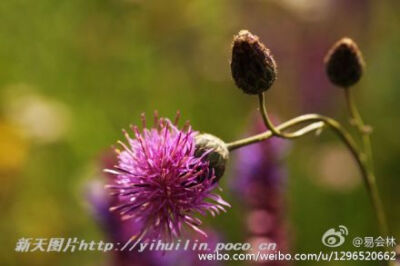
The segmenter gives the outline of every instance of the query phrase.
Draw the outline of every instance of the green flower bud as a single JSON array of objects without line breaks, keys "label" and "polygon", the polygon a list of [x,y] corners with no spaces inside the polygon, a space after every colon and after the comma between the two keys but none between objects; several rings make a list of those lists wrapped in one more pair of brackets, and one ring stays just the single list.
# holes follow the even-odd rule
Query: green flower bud
[{"label": "green flower bud", "polygon": [[210,134],[200,134],[195,137],[196,147],[195,156],[199,157],[206,152],[209,152],[204,158],[209,161],[210,168],[214,170],[215,175],[217,178],[216,180],[217,182],[224,173],[225,169],[229,156],[229,152],[225,143],[220,139]]}]

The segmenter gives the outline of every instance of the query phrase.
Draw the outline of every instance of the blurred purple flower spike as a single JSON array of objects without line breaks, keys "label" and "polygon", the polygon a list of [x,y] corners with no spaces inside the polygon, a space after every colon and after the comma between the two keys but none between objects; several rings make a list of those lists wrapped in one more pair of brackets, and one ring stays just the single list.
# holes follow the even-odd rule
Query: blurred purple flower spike
[{"label": "blurred purple flower spike", "polygon": [[[232,180],[232,188],[237,195],[244,203],[247,214],[247,218],[246,229],[249,233],[247,241],[254,244],[260,241],[264,242],[266,241],[277,244],[277,250],[284,252],[288,250],[287,229],[284,218],[285,210],[284,196],[286,179],[287,175],[286,170],[282,165],[282,160],[288,149],[288,143],[284,140],[277,138],[273,138],[267,141],[247,146],[237,151],[235,165],[236,165],[235,174],[236,178]],[[254,125],[250,131],[252,133],[266,131],[265,127],[261,120],[257,119]],[[272,261],[263,264],[268,265],[288,265],[287,262],[280,261]]]},{"label": "blurred purple flower spike", "polygon": [[[97,222],[105,233],[108,241],[115,243],[126,243],[132,236],[138,232],[139,226],[131,220],[125,221],[121,221],[119,214],[110,212],[109,209],[113,204],[113,200],[104,189],[104,182],[101,180],[94,180],[87,184],[86,191],[92,214]],[[153,256],[147,252],[139,253],[135,250],[131,251],[126,250],[124,251],[112,251],[111,261],[110,265],[121,266],[152,266],[158,265]]]},{"label": "blurred purple flower spike", "polygon": [[[236,178],[232,180],[232,189],[249,204],[252,205],[256,203],[251,196],[255,185],[261,185],[261,188],[269,191],[272,193],[281,192],[284,188],[284,184],[286,180],[286,169],[282,165],[282,159],[285,155],[289,147],[288,141],[278,138],[274,138],[261,143],[253,144],[238,150],[236,155],[235,172]],[[261,119],[257,119],[254,125],[250,131],[252,133],[265,131],[266,129]],[[265,195],[270,199],[272,195]],[[262,206],[265,206],[265,202],[262,202]]]}]

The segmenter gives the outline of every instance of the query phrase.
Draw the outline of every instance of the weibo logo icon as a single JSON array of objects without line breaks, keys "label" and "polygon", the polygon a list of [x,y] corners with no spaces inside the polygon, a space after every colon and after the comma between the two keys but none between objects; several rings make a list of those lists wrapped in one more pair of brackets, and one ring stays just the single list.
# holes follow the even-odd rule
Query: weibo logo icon
[{"label": "weibo logo icon", "polygon": [[338,247],[344,244],[345,240],[345,238],[349,233],[347,227],[343,225],[339,225],[338,229],[334,228],[328,229],[323,235],[321,240],[324,245],[331,248]]}]

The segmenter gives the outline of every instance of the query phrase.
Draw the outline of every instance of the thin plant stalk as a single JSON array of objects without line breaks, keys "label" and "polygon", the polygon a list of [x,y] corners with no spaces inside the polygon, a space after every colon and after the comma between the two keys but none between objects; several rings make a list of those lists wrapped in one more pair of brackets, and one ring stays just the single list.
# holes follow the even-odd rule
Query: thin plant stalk
[{"label": "thin plant stalk", "polygon": [[[346,101],[349,111],[351,120],[351,124],[356,127],[361,137],[363,149],[366,158],[368,170],[368,183],[370,184],[372,195],[375,199],[378,208],[383,209],[383,205],[379,195],[379,191],[376,182],[376,178],[374,172],[373,157],[372,146],[370,137],[371,129],[364,122],[353,99],[350,88],[345,88],[345,95]],[[382,210],[381,214],[378,218],[381,225],[381,232],[384,236],[388,235],[389,230],[388,229],[386,218],[384,211]]]},{"label": "thin plant stalk", "polygon": [[[378,220],[380,232],[384,236],[386,236],[388,231],[386,223],[386,219],[382,203],[376,187],[374,175],[370,170],[367,159],[363,152],[358,147],[356,143],[352,137],[342,125],[337,121],[329,117],[318,114],[307,114],[296,117],[285,122],[275,127],[271,122],[266,111],[265,104],[264,97],[259,97],[260,101],[259,102],[265,106],[260,106],[261,113],[268,130],[263,133],[226,144],[230,151],[255,143],[263,141],[273,136],[284,138],[297,138],[313,132],[319,131],[328,126],[344,143],[349,150],[356,161],[361,173],[369,196]],[[312,123],[296,131],[289,133],[285,133],[284,131],[307,122]]]}]

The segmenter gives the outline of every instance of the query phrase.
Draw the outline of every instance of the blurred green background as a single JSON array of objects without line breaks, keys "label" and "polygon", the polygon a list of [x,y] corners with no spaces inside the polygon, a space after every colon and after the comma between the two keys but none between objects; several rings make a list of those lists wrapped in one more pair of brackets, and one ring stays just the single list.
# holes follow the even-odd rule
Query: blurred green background
[{"label": "blurred green background", "polygon": [[[14,253],[15,243],[19,237],[77,237],[87,239],[104,239],[102,233],[88,212],[83,193],[84,183],[99,174],[97,162],[103,151],[122,137],[120,129],[139,122],[141,111],[150,116],[156,108],[161,115],[171,117],[180,109],[184,120],[188,119],[196,129],[214,134],[227,141],[233,140],[242,135],[257,104],[257,99],[244,95],[235,87],[230,75],[229,62],[232,36],[241,29],[248,29],[259,36],[273,52],[279,68],[279,79],[268,93],[267,103],[281,121],[305,112],[318,112],[339,118],[346,123],[346,111],[342,91],[331,86],[325,77],[322,63],[325,53],[337,39],[347,35],[356,40],[364,54],[367,64],[366,74],[354,90],[358,104],[366,121],[374,127],[373,142],[378,182],[394,236],[400,237],[400,178],[400,149],[398,105],[400,98],[398,64],[400,57],[400,1],[344,0],[257,0],[192,0],[151,1],[145,0],[77,0],[63,1],[41,0],[1,0],[0,5],[0,217],[1,265],[103,265],[107,255],[96,252],[54,253]],[[349,227],[352,236],[377,236],[375,221],[360,176],[337,139],[328,132],[319,137],[306,137],[294,143],[287,164],[289,175],[287,198],[293,250],[305,252],[322,250],[320,239],[325,229],[343,224]],[[228,213],[208,221],[230,241],[243,241],[242,221],[240,203],[234,200],[227,186],[222,195],[234,205]],[[346,265],[376,265],[363,262],[347,263]],[[227,184],[232,170],[223,178]],[[304,262],[297,265],[317,265],[310,262]]]}]

